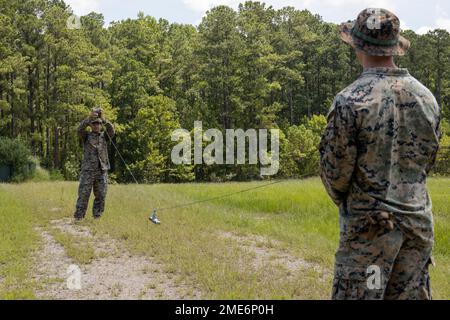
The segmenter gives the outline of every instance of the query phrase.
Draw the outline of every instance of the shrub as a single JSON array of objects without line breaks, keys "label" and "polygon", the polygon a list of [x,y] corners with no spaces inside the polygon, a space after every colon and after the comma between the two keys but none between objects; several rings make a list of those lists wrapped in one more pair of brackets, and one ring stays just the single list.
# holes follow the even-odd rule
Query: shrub
[{"label": "shrub", "polygon": [[440,149],[437,155],[436,161],[435,165],[433,169],[433,172],[439,175],[450,175],[450,136],[448,135],[443,135],[443,136],[440,143]]},{"label": "shrub", "polygon": [[41,167],[40,163],[39,163],[38,159],[34,158],[33,159],[34,163],[35,161],[36,168],[32,177],[32,181],[37,182],[46,181],[50,181],[50,176],[48,171]]},{"label": "shrub", "polygon": [[64,178],[69,181],[75,181],[79,180],[80,168],[80,163],[78,159],[77,159],[75,155],[71,154],[68,158],[64,163],[63,174],[64,174]]},{"label": "shrub", "polygon": [[319,170],[319,155],[318,146],[320,142],[321,135],[325,128],[327,123],[325,116],[319,115],[321,116],[316,115],[309,119],[304,118],[299,126],[292,126],[288,128],[285,138],[281,138],[281,165],[280,172],[282,176],[295,178],[305,175],[311,175],[318,174]]},{"label": "shrub", "polygon": [[16,182],[20,182],[25,180],[31,177],[36,169],[36,165],[31,156],[31,152],[27,147],[24,142],[18,139],[13,139],[5,137],[0,137],[0,165],[5,165],[10,167],[12,171],[11,181]]},{"label": "shrub", "polygon": [[64,177],[64,176],[60,170],[50,170],[49,176],[50,174],[50,180],[53,181],[61,181],[65,180]]}]

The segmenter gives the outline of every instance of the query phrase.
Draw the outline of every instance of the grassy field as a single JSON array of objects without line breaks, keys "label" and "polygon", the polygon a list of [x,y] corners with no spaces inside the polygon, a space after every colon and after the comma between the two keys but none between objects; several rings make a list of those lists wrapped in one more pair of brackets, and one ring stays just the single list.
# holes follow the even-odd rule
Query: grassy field
[{"label": "grassy field", "polygon": [[[173,210],[163,211],[158,215],[162,222],[161,226],[149,225],[147,218],[154,207],[165,207],[224,194],[264,184],[260,182],[215,184],[145,185],[114,185],[109,188],[106,213],[98,222],[89,217],[82,225],[89,228],[94,234],[107,235],[122,242],[133,254],[147,256],[160,262],[166,272],[176,272],[187,279],[193,279],[205,298],[234,299],[329,299],[334,255],[338,240],[338,219],[337,210],[327,196],[319,180],[314,178],[302,181],[286,181],[275,185],[211,202]],[[0,298],[32,298],[35,284],[32,280],[33,267],[29,258],[39,247],[40,242],[34,227],[49,229],[51,220],[72,216],[76,195],[77,184],[69,182],[51,182],[14,185],[0,185],[0,232],[2,239],[0,246]],[[434,178],[429,180],[429,188],[433,200],[436,236],[435,257],[437,266],[431,270],[434,299],[450,299],[450,179]],[[266,263],[255,269],[254,264],[257,254],[250,254],[244,250],[242,242],[256,238],[269,240],[252,245],[267,247],[271,250],[286,253],[291,257],[304,260],[319,268],[307,268],[301,272],[294,272],[283,264]],[[92,245],[79,239],[72,239],[66,235],[53,231],[55,238],[61,242],[75,261],[87,263],[94,259]],[[232,233],[234,238],[223,236]]]},{"label": "grassy field", "polygon": [[33,289],[35,285],[31,279],[29,272],[32,268],[31,262],[29,258],[32,251],[37,248],[38,242],[38,236],[33,232],[34,217],[30,210],[24,207],[22,203],[12,194],[4,191],[4,187],[0,185],[0,279],[0,299],[27,298],[34,298]]}]

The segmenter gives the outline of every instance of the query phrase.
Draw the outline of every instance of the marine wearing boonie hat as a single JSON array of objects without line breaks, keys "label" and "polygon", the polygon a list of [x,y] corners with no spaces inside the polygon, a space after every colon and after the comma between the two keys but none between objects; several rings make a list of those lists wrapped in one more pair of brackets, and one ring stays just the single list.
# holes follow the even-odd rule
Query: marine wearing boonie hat
[{"label": "marine wearing boonie hat", "polygon": [[375,56],[404,56],[410,47],[410,43],[407,39],[400,35],[400,20],[396,15],[388,10],[380,8],[370,8],[364,10],[360,13],[355,21],[351,21],[341,24],[339,29],[341,39],[356,49],[361,50],[370,55]]},{"label": "marine wearing boonie hat", "polygon": [[[80,220],[84,218],[87,210],[91,192],[93,191],[95,196],[93,207],[93,214],[94,218],[98,218],[102,216],[105,208],[105,201],[108,182],[107,173],[110,167],[107,144],[113,138],[115,131],[111,122],[103,118],[101,108],[93,108],[91,112],[90,116],[81,122],[77,130],[83,144],[84,150],[83,160],[81,165],[80,180],[76,210],[74,214],[75,220]],[[102,127],[92,126],[96,122],[105,126],[105,131],[98,131]],[[93,127],[91,131],[86,130],[89,125]]]},{"label": "marine wearing boonie hat", "polygon": [[[342,24],[339,29],[341,38],[355,49],[357,60],[363,68],[362,74],[350,85],[337,94],[328,115],[328,123],[319,145],[320,159],[320,173],[324,186],[330,197],[339,208],[340,239],[335,258],[332,298],[336,300],[355,299],[409,299],[432,299],[429,270],[429,265],[433,264],[432,253],[434,238],[432,203],[427,190],[426,178],[434,164],[439,147],[440,108],[433,94],[404,68],[397,68],[393,56],[406,54],[411,43],[400,35],[400,21],[394,14],[384,9],[366,9],[359,14],[357,20]],[[377,285],[370,281],[378,279]]]}]

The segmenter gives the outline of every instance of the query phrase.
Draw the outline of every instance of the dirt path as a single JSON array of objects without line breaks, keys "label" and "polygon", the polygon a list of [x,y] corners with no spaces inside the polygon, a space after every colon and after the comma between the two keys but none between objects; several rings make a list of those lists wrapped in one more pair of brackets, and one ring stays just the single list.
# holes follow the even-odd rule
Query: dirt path
[{"label": "dirt path", "polygon": [[268,265],[284,267],[288,272],[286,273],[293,276],[297,273],[307,270],[313,270],[321,275],[321,280],[324,280],[331,275],[331,271],[324,268],[318,264],[310,262],[295,256],[287,250],[281,248],[281,244],[279,241],[256,235],[237,235],[231,232],[226,232],[222,231],[217,235],[224,240],[232,241],[238,245],[244,252],[248,252],[253,257],[252,262],[252,267],[256,269],[261,269]]},{"label": "dirt path", "polygon": [[200,298],[199,290],[181,280],[178,275],[164,273],[162,266],[146,257],[132,255],[117,241],[108,237],[93,235],[88,228],[73,224],[70,219],[51,221],[51,227],[68,234],[78,237],[82,237],[89,241],[95,249],[95,257],[91,263],[77,266],[81,272],[81,290],[68,289],[67,279],[74,274],[74,269],[67,269],[72,265],[77,264],[68,256],[64,247],[56,241],[49,231],[41,229],[36,230],[41,234],[43,241],[42,249],[35,256],[37,269],[35,279],[39,282],[41,288],[36,294],[38,298],[51,299],[180,299],[196,299]]}]

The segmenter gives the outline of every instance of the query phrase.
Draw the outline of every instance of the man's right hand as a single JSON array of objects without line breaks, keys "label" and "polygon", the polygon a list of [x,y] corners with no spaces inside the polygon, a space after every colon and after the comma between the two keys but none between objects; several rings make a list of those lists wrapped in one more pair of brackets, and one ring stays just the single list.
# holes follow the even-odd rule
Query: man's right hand
[{"label": "man's right hand", "polygon": [[90,116],[92,118],[98,118],[99,116],[97,112],[91,111]]}]

